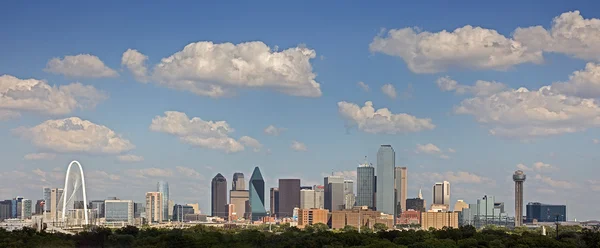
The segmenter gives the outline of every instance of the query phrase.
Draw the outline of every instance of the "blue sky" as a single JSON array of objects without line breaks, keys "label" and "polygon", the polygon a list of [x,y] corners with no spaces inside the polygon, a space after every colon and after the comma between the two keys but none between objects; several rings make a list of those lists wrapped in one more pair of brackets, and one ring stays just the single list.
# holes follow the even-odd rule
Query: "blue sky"
[{"label": "blue sky", "polygon": [[[259,3],[208,3],[192,1],[169,4],[111,1],[90,4],[64,0],[60,4],[11,2],[0,5],[4,12],[0,19],[0,75],[9,75],[17,79],[0,78],[0,111],[7,112],[0,122],[1,198],[23,195],[33,199],[41,198],[41,186],[60,187],[69,160],[81,160],[87,175],[89,200],[113,196],[140,201],[146,191],[153,191],[157,180],[170,181],[172,198],[178,203],[199,202],[203,210],[209,210],[209,180],[220,171],[230,181],[234,171],[244,172],[249,179],[253,166],[260,165],[268,187],[275,186],[277,177],[298,177],[306,184],[322,183],[324,173],[339,172],[352,179],[357,164],[367,156],[373,163],[379,144],[391,144],[396,151],[396,165],[409,167],[409,197],[415,197],[420,186],[430,203],[430,188],[436,181],[447,180],[453,185],[452,200],[462,199],[471,203],[485,194],[495,195],[508,206],[513,206],[511,173],[520,166],[527,174],[525,202],[568,203],[569,218],[588,219],[599,218],[588,204],[600,202],[586,197],[598,194],[600,181],[595,180],[600,120],[596,90],[600,88],[600,69],[600,43],[599,4],[595,2],[534,1],[490,4],[471,0],[457,5],[434,0],[416,4],[394,2],[360,3],[309,1],[292,4],[263,1]],[[304,57],[298,52],[273,63],[242,56],[250,65],[263,68],[254,72],[250,66],[240,80],[227,79],[230,67],[208,74],[194,66],[160,61],[182,51],[186,45],[196,42],[200,45],[230,43],[238,50],[243,42],[257,42],[270,48],[266,56],[289,49],[315,53],[313,58]],[[234,131],[226,134],[205,132],[193,125],[182,131],[167,125],[151,127],[153,119],[168,118],[164,111],[175,111],[207,121],[225,121]],[[375,109],[387,108],[394,114],[405,114],[421,120],[430,119],[430,125],[409,125],[404,117],[382,120],[344,115],[337,103],[344,102],[362,107],[370,100]],[[61,94],[50,100],[20,87],[21,101],[5,91],[27,79],[44,80],[48,86],[66,86],[78,82],[94,91],[50,89]],[[74,116],[107,129],[72,133],[61,129],[46,130],[49,120],[63,120]],[[137,77],[121,59],[129,48],[144,57],[145,81]],[[244,151],[232,152],[185,139],[205,140],[212,135],[244,145]],[[411,44],[424,49],[413,51],[414,61],[407,57],[411,50],[400,41],[409,36],[392,36],[388,31],[416,27],[410,32],[423,36]],[[199,85],[223,86],[231,95],[219,96],[192,93],[183,80]],[[187,50],[192,61],[225,62],[240,58],[223,51],[222,57],[208,58]],[[55,101],[67,92],[76,103],[59,111]],[[297,95],[313,80],[319,84],[320,95]],[[394,99],[383,93],[381,87],[391,83],[397,95]],[[143,157],[142,161],[126,162],[116,159],[125,154]],[[81,140],[84,132],[91,132],[91,140],[104,144],[93,146]],[[98,67],[70,63],[76,59],[103,63]],[[264,130],[271,125],[284,130],[278,135],[267,135]],[[257,148],[239,140],[245,135],[261,143]],[[292,141],[304,143],[306,151],[292,150]],[[538,88],[550,85],[550,93],[537,95]],[[292,68],[286,75],[272,72],[282,68]],[[583,71],[581,79],[569,78],[575,71]],[[264,84],[250,88],[250,77]],[[552,20],[577,9],[561,20],[556,26]],[[477,79],[491,83],[475,88]],[[531,27],[540,25],[548,37]],[[363,90],[357,82],[368,84],[370,91]],[[528,89],[530,93],[515,92],[520,86]],[[159,63],[168,66],[162,71],[155,69]],[[483,29],[467,29],[466,24]],[[438,34],[446,29],[444,40]],[[78,100],[83,97],[94,104]],[[499,111],[505,107],[514,111]]]}]

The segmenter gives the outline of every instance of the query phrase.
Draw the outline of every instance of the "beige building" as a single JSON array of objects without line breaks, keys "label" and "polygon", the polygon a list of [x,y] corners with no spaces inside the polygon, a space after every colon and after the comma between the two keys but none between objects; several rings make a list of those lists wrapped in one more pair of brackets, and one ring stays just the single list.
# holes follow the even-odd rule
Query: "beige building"
[{"label": "beige building", "polygon": [[194,209],[194,214],[200,214],[199,204],[198,203],[190,204],[189,203],[185,205],[190,206]]},{"label": "beige building", "polygon": [[357,228],[360,226],[366,226],[373,229],[374,224],[379,223],[383,223],[389,228],[393,227],[393,216],[391,215],[383,214],[378,211],[374,211],[358,207],[354,207],[356,208],[349,210],[333,211],[331,214],[331,229],[339,229],[343,228],[347,225]]},{"label": "beige building", "polygon": [[147,192],[146,195],[146,219],[149,224],[154,223],[161,223],[163,219],[163,208],[162,193],[160,192]]},{"label": "beige building", "polygon": [[303,228],[308,225],[312,225],[318,223],[328,224],[328,219],[329,211],[326,209],[316,209],[312,208],[314,209],[299,209],[298,212],[298,228]]},{"label": "beige building", "polygon": [[429,211],[427,212],[446,212],[450,210],[448,205],[444,204],[432,204]]},{"label": "beige building", "polygon": [[436,229],[442,229],[443,227],[447,227],[458,228],[459,226],[458,216],[458,212],[422,212],[421,215],[421,227],[426,230],[432,227]]},{"label": "beige building", "polygon": [[238,219],[237,215],[235,211],[235,207],[234,204],[227,204],[225,208],[227,209],[227,213],[228,219],[226,220],[231,221],[236,221]]},{"label": "beige building", "polygon": [[245,216],[246,203],[249,199],[249,191],[247,190],[231,190],[230,193],[230,204],[233,204],[233,210],[238,218],[241,218]]},{"label": "beige building", "polygon": [[457,212],[461,212],[464,209],[468,209],[469,207],[469,205],[462,200],[458,200],[455,204],[453,210],[453,211]]},{"label": "beige building", "polygon": [[398,216],[401,212],[408,210],[406,209],[407,189],[407,167],[395,167],[395,178],[394,183],[395,181],[396,197],[396,208],[400,208],[400,211],[396,211]]},{"label": "beige building", "polygon": [[51,200],[50,213],[49,220],[53,222],[59,221],[59,214],[62,210],[63,209],[59,210],[59,207],[63,205],[60,201],[62,197],[63,193],[63,189],[59,188],[53,188],[52,190],[51,188],[50,202]]}]

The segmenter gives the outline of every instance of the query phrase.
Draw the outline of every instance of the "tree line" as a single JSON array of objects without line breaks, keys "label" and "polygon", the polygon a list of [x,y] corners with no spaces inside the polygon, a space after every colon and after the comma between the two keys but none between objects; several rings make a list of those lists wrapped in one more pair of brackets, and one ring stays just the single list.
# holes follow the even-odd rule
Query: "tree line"
[{"label": "tree line", "polygon": [[98,227],[72,235],[42,232],[27,228],[10,232],[0,228],[0,247],[149,247],[221,247],[226,248],[241,247],[381,247],[434,248],[491,247],[495,248],[508,247],[522,248],[533,247],[600,247],[600,233],[594,230],[571,227],[560,228],[557,236],[555,229],[547,229],[547,235],[542,235],[541,231],[522,228],[511,230],[490,226],[478,231],[473,226],[465,226],[457,229],[447,228],[440,230],[398,230],[388,231],[378,225],[372,229],[362,227],[360,234],[356,228],[348,226],[340,230],[331,231],[325,224],[317,224],[301,230],[287,225],[272,225],[270,233],[268,225],[262,225],[251,228],[224,229],[200,225],[185,229],[160,229],[148,227],[140,228],[129,226],[118,229],[113,229]]}]

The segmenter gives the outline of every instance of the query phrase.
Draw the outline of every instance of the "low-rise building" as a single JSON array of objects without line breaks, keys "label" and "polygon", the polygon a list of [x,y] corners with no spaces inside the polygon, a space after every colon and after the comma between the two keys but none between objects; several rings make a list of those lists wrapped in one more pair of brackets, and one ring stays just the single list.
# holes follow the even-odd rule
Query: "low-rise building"
[{"label": "low-rise building", "polygon": [[375,211],[359,207],[355,207],[354,209],[348,210],[333,211],[331,214],[330,228],[335,229],[339,229],[343,228],[347,225],[357,228],[360,226],[366,226],[373,229],[373,225],[377,223],[383,223],[389,228],[393,227],[394,220],[392,215],[383,214],[379,211]]},{"label": "low-rise building", "polygon": [[318,223],[320,223],[327,224],[328,220],[329,211],[326,209],[317,209],[314,208],[310,209],[299,209],[298,212],[298,228],[302,228],[308,225],[312,225]]},{"label": "low-rise building", "polygon": [[397,220],[399,225],[400,224],[404,225],[413,224],[420,224],[421,218],[421,213],[422,212],[411,209],[409,209],[401,213],[400,217]]},{"label": "low-rise building", "polygon": [[421,212],[421,227],[426,230],[430,228],[441,229],[445,227],[459,228],[458,212]]}]

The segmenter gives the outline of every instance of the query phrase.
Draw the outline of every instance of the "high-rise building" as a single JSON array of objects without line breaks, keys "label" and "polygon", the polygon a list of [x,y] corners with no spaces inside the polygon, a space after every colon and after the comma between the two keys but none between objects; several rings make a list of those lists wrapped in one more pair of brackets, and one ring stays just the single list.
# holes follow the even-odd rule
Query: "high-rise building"
[{"label": "high-rise building", "polygon": [[172,220],[173,218],[173,209],[175,208],[173,208],[175,204],[173,200],[169,200],[168,203],[168,220]]},{"label": "high-rise building", "polygon": [[251,219],[254,221],[259,220],[268,215],[265,209],[264,192],[265,194],[265,184],[261,173],[259,168],[255,167],[249,182],[250,186],[249,189],[250,193],[249,197],[249,201],[251,213]]},{"label": "high-rise building", "polygon": [[518,170],[514,172],[513,176],[513,180],[515,183],[515,226],[521,226],[523,223],[523,194],[524,190],[523,186],[525,179],[526,181],[526,176],[522,170]]},{"label": "high-rise building", "polygon": [[51,210],[51,189],[47,187],[44,187],[43,190],[43,199],[45,203],[44,206],[44,212],[50,212]]},{"label": "high-rise building", "polygon": [[355,196],[354,193],[354,182],[351,180],[344,180],[344,209],[352,209],[354,206],[356,202]]},{"label": "high-rise building", "polygon": [[227,212],[225,206],[227,203],[227,185],[226,178],[222,174],[218,173],[212,180],[211,185],[211,212],[212,216],[215,216],[225,218],[227,217]]},{"label": "high-rise building", "polygon": [[567,221],[566,205],[559,205],[545,204],[537,202],[529,202],[526,207],[526,222],[530,223],[534,221],[541,222],[563,222]]},{"label": "high-rise building", "polygon": [[395,216],[395,208],[396,210],[394,183],[395,153],[394,150],[390,145],[381,145],[377,154],[377,176],[376,207],[377,211]]},{"label": "high-rise building", "polygon": [[50,216],[49,221],[58,221],[59,203],[62,197],[63,193],[63,189],[57,188],[53,188],[52,190],[51,188],[50,201],[50,205],[51,203],[50,210]]},{"label": "high-rise building", "polygon": [[300,209],[311,209],[316,208],[315,205],[315,190],[309,189],[302,189],[300,192]]},{"label": "high-rise building", "polygon": [[20,214],[21,219],[31,219],[32,213],[32,201],[28,199],[22,199],[21,202],[21,216]]},{"label": "high-rise building", "polygon": [[366,206],[370,208],[370,209],[374,209],[375,189],[375,169],[369,163],[365,161],[365,163],[360,165],[357,169],[357,183],[356,206]]},{"label": "high-rise building", "polygon": [[445,227],[458,228],[459,226],[459,216],[458,212],[421,212],[421,225],[422,229],[427,230],[432,227],[436,229],[441,229]]},{"label": "high-rise building", "polygon": [[441,205],[445,205],[449,206],[450,202],[450,184],[447,180],[442,182],[437,182],[433,187],[433,204]]},{"label": "high-rise building", "polygon": [[146,205],[143,203],[135,203],[134,201],[134,218],[146,217]]},{"label": "high-rise building", "polygon": [[339,176],[329,176],[324,178],[324,187],[325,185],[324,194],[324,201],[325,209],[332,211],[342,210],[345,208],[344,199],[344,178]]},{"label": "high-rise building", "polygon": [[486,195],[480,199],[478,199],[476,204],[468,204],[468,208],[463,206],[467,203],[456,203],[463,205],[462,211],[457,211],[455,206],[455,212],[459,212],[461,225],[470,225],[476,228],[481,228],[490,225],[506,227],[512,227],[514,223],[513,219],[508,217],[508,216],[504,211],[502,202],[496,202],[494,196]]},{"label": "high-rise building", "polygon": [[245,185],[244,174],[240,172],[236,172],[235,174],[234,172],[232,183],[232,189],[230,190],[246,190]]},{"label": "high-rise building", "polygon": [[244,217],[245,215],[246,202],[249,200],[249,191],[247,190],[233,190],[231,191],[230,192],[230,204],[233,205],[233,212],[237,214],[235,215],[239,218]]},{"label": "high-rise building", "polygon": [[41,200],[37,200],[35,207],[35,215],[40,215],[44,213],[44,205],[45,203],[43,199],[39,199]]},{"label": "high-rise building", "polygon": [[10,200],[3,200],[5,201],[0,201],[0,221],[4,221],[3,220],[12,218],[12,210],[11,212],[12,206],[12,201]]},{"label": "high-rise building", "polygon": [[199,204],[197,203],[189,203],[185,205],[187,206],[191,206],[193,208],[194,212],[194,214],[200,214]]},{"label": "high-rise building", "polygon": [[103,200],[92,200],[90,203],[89,209],[91,210],[91,214],[96,218],[104,218],[105,210],[105,201]]},{"label": "high-rise building", "polygon": [[408,210],[406,209],[407,189],[407,168],[405,167],[395,167],[395,181],[396,201],[396,205],[397,215],[398,215],[403,211]]},{"label": "high-rise building", "polygon": [[167,221],[168,220],[169,212],[169,199],[170,201],[169,194],[169,187],[168,182],[163,181],[159,181],[157,184],[157,192],[161,192],[162,196],[162,203],[163,211],[162,215],[163,221]]},{"label": "high-rise building", "polygon": [[163,206],[162,193],[160,192],[147,192],[146,195],[146,219],[148,223],[160,223],[164,220],[163,215],[164,211],[163,210]]},{"label": "high-rise building", "polygon": [[457,201],[454,206],[453,211],[457,212],[461,212],[463,209],[467,209],[469,208],[469,204],[466,203],[462,200],[457,200]]},{"label": "high-rise building", "polygon": [[315,208],[322,209],[324,209],[324,197],[325,199],[324,191],[325,187],[321,185],[315,185],[314,184],[313,189],[315,192]]},{"label": "high-rise building", "polygon": [[105,221],[109,223],[125,223],[128,225],[135,225],[134,216],[134,202],[131,200],[106,200],[104,205],[105,211],[104,215],[105,217]]},{"label": "high-rise building", "polygon": [[270,208],[271,216],[276,216],[279,211],[279,189],[275,187],[274,188],[270,188]]},{"label": "high-rise building", "polygon": [[426,212],[424,200],[419,198],[410,198],[406,200],[406,209],[408,210],[410,209],[415,210],[421,212]]},{"label": "high-rise building", "polygon": [[195,214],[194,209],[192,206],[185,205],[175,204],[173,208],[173,217],[172,219],[173,221],[184,222],[184,218],[186,214]]},{"label": "high-rise building", "polygon": [[300,206],[300,186],[301,182],[300,179],[279,179],[279,208],[278,217],[293,217],[293,209]]}]

